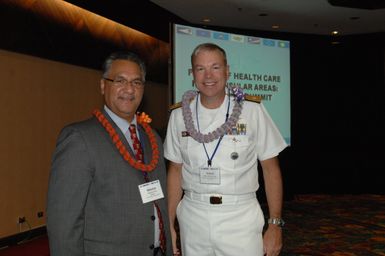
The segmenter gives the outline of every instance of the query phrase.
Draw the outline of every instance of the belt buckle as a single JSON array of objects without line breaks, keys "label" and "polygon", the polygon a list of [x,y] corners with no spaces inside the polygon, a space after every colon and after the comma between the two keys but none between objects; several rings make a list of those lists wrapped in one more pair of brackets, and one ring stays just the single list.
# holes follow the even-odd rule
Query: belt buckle
[{"label": "belt buckle", "polygon": [[222,197],[220,196],[210,196],[210,204],[222,204]]}]

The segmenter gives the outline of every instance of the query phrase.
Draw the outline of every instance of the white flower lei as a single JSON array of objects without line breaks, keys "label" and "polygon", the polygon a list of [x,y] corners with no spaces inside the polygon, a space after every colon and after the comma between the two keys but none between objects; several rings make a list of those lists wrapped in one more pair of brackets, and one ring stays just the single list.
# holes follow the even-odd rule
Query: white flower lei
[{"label": "white flower lei", "polygon": [[203,134],[197,131],[195,128],[191,110],[190,105],[191,100],[195,98],[198,93],[197,91],[190,90],[184,93],[182,97],[182,112],[185,126],[190,136],[195,140],[200,143],[208,143],[213,141],[225,135],[227,131],[231,131],[231,130],[236,124],[242,111],[242,102],[244,98],[243,92],[238,88],[234,87],[232,90],[235,96],[235,100],[232,112],[228,120],[215,130],[207,134]]}]

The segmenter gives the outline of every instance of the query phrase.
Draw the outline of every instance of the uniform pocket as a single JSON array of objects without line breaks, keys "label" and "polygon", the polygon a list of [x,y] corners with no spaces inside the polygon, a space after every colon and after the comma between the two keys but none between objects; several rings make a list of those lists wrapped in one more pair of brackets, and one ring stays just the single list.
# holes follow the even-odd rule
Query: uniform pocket
[{"label": "uniform pocket", "polygon": [[232,168],[235,169],[242,168],[246,164],[251,162],[255,157],[255,150],[253,147],[254,143],[250,142],[249,136],[245,135],[225,135],[221,143],[221,151],[220,149],[221,159],[226,160],[221,162],[224,166],[222,167],[226,168],[226,165],[232,165]]}]

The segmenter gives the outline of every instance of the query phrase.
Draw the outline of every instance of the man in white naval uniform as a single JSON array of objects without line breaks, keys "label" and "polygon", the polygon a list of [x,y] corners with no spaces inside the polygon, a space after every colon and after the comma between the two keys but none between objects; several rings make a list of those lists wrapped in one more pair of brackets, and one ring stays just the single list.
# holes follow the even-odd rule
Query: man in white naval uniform
[{"label": "man in white naval uniform", "polygon": [[[180,229],[182,256],[235,256],[278,255],[282,246],[282,182],[281,173],[277,156],[287,145],[263,105],[251,97],[242,98],[242,93],[234,96],[226,92],[226,84],[229,74],[225,51],[217,45],[208,43],[197,46],[192,55],[192,66],[194,81],[200,93],[190,91],[185,93],[181,107],[175,107],[170,116],[164,148],[165,157],[170,161],[168,172],[168,194],[170,226],[172,235],[174,256],[181,254],[176,243],[175,220],[177,217]],[[264,217],[256,196],[258,188],[258,159],[262,166],[269,210],[269,227],[263,236]]]}]

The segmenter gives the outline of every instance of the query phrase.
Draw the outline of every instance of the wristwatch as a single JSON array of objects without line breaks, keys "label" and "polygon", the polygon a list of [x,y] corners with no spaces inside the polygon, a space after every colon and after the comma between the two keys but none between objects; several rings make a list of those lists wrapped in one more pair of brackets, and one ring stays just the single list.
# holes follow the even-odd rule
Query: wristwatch
[{"label": "wristwatch", "polygon": [[269,218],[268,220],[268,224],[273,224],[279,226],[279,227],[283,227],[285,223],[285,221],[283,219],[279,218]]}]

